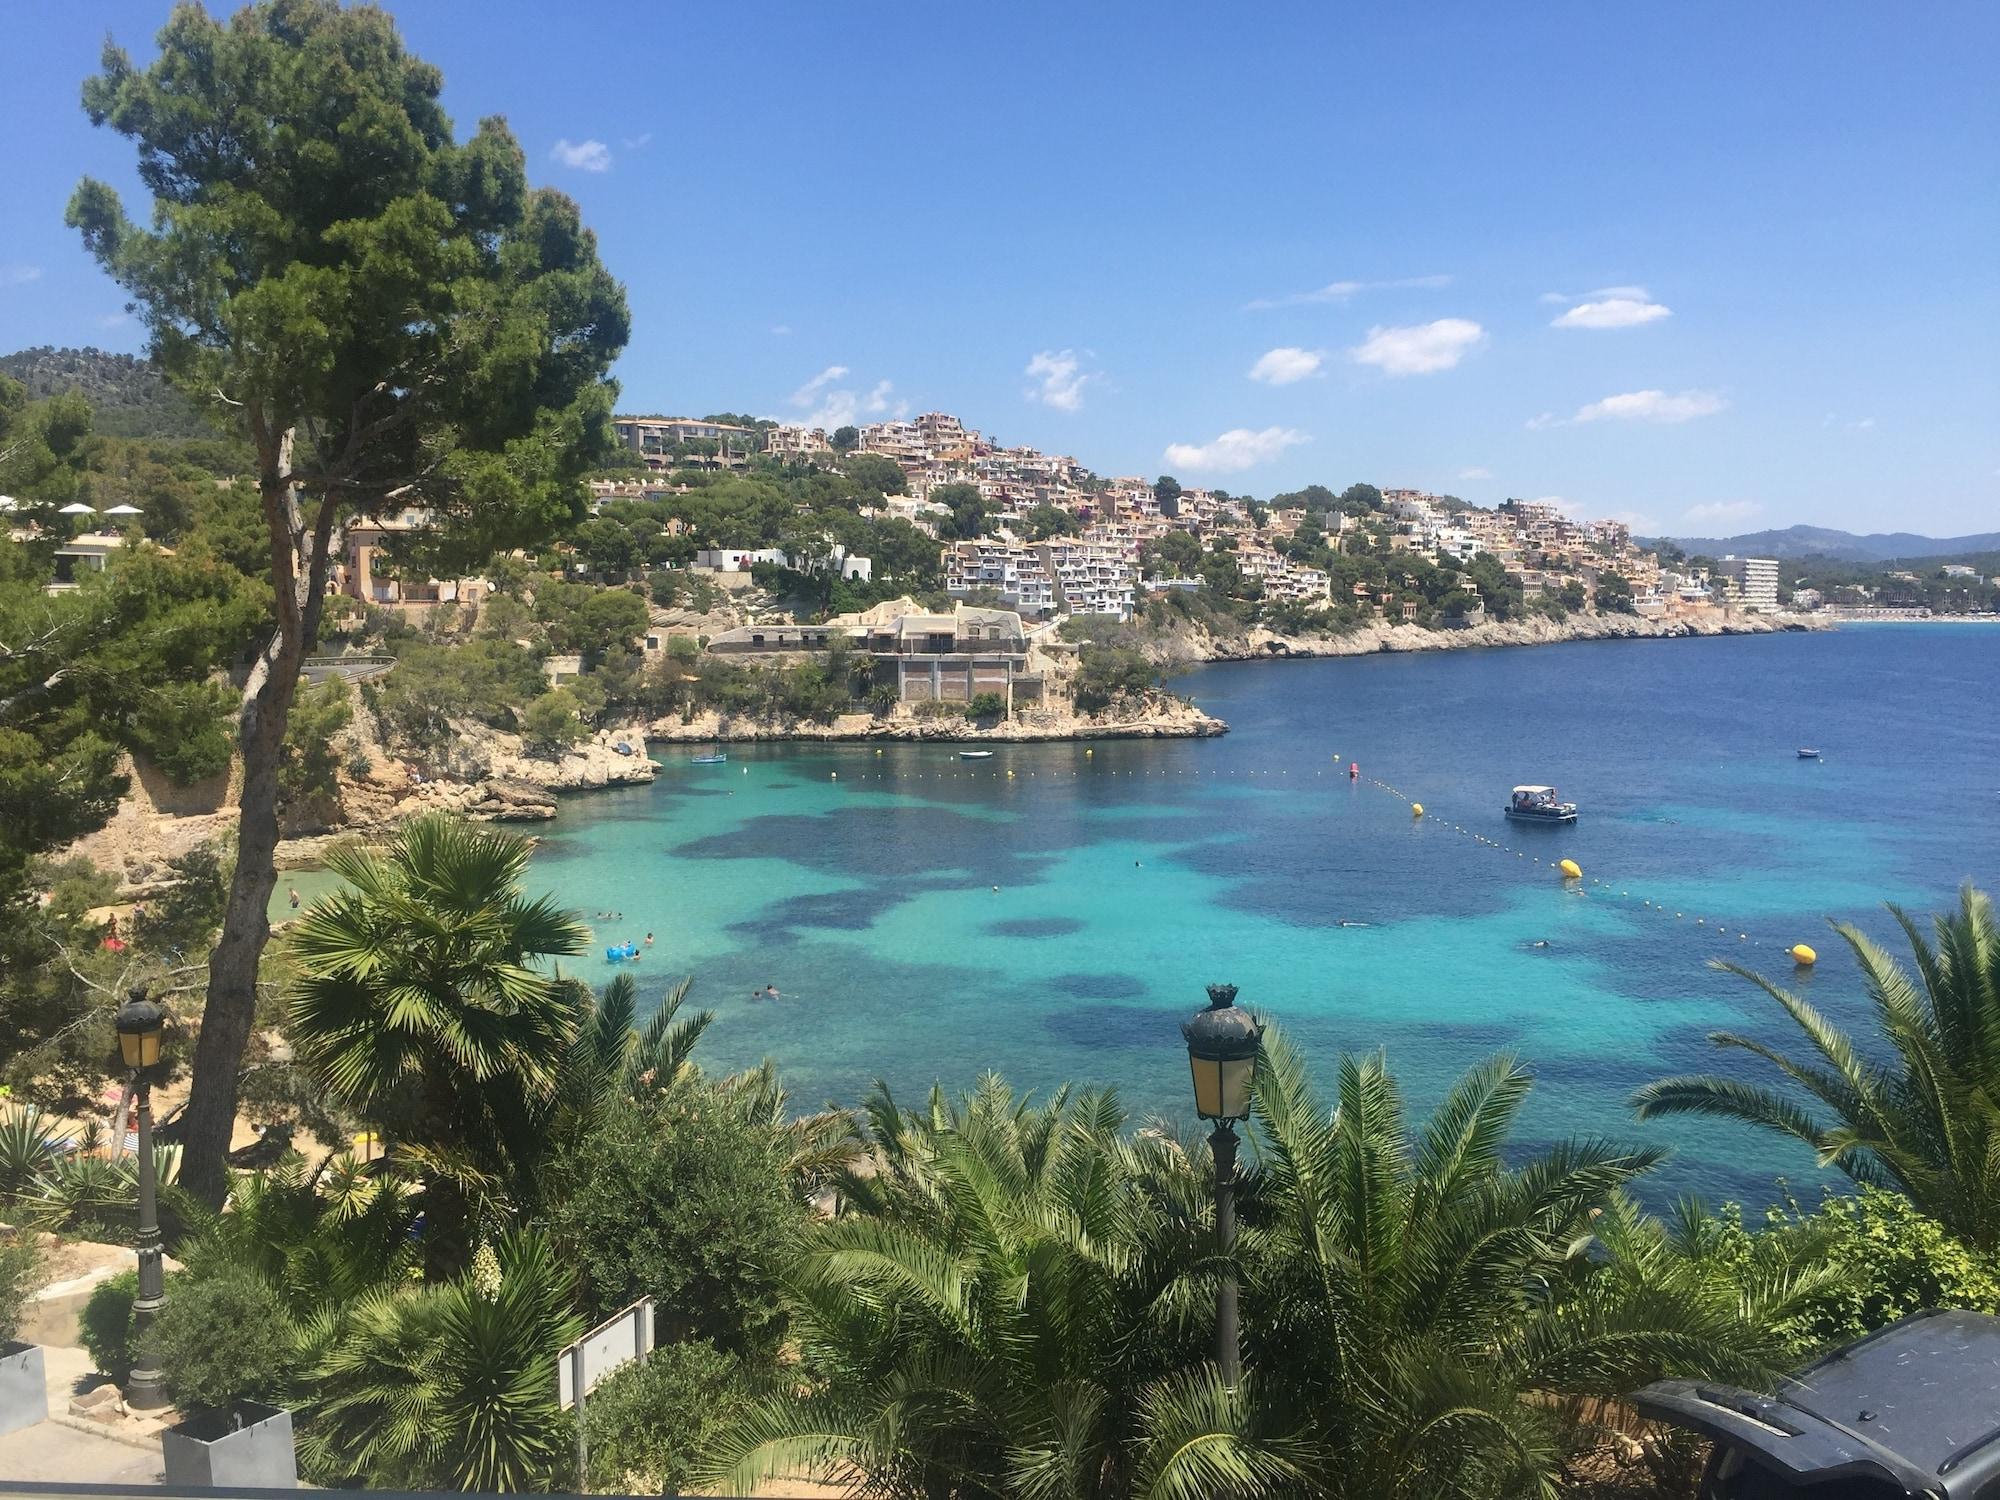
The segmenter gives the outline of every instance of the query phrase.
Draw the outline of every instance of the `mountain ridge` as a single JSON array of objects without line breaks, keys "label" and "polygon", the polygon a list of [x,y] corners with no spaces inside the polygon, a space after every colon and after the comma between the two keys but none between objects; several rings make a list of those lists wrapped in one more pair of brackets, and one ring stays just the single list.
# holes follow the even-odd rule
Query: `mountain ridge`
[{"label": "mountain ridge", "polygon": [[1755,556],[1786,558],[1826,557],[1858,562],[1879,562],[1923,558],[1945,558],[1974,553],[2000,551],[2000,531],[1939,538],[1904,532],[1858,534],[1804,524],[1726,537],[1664,537],[1645,539],[1645,546],[1669,540],[1689,554]]}]

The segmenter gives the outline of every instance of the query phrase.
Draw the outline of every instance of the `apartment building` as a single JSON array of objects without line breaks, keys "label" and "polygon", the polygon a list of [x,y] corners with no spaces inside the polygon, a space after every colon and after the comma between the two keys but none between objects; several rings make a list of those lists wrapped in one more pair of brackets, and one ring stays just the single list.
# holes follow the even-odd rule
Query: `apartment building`
[{"label": "apartment building", "polygon": [[429,512],[413,508],[385,515],[353,519],[346,529],[333,583],[334,590],[366,603],[383,606],[431,605],[443,602],[479,603],[488,589],[484,579],[470,578],[447,580],[397,577],[389,561],[395,537],[421,530],[430,523]]},{"label": "apartment building", "polygon": [[1778,611],[1778,563],[1775,559],[1741,558],[1729,555],[1717,561],[1714,574],[1729,580],[1734,597],[1744,608],[1761,612],[1774,613]]},{"label": "apartment building", "polygon": [[1057,605],[1054,583],[1041,552],[1030,546],[992,539],[955,542],[944,554],[947,593],[961,599],[987,589],[997,594],[1008,606],[1023,615],[1038,618],[1054,612]]},{"label": "apartment building", "polygon": [[[714,467],[743,467],[757,442],[751,428],[690,418],[614,417],[613,430],[620,444],[641,456],[651,468],[662,469],[688,462]],[[713,452],[695,453],[689,445],[712,446]]]},{"label": "apartment building", "polygon": [[1128,622],[1133,615],[1137,572],[1137,547],[1076,538],[1059,538],[1037,545],[1034,550],[1041,556],[1044,570],[1052,581],[1057,609],[1072,615],[1111,615]]},{"label": "apartment building", "polygon": [[831,452],[831,445],[828,436],[823,429],[790,424],[780,424],[764,430],[763,436],[763,450],[766,454],[785,459],[806,459]]}]

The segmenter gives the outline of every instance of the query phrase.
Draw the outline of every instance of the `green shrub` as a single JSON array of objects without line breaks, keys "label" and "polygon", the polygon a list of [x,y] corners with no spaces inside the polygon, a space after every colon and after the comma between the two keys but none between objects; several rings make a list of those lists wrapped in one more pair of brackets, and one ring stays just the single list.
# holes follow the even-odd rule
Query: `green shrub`
[{"label": "green shrub", "polygon": [[776,1127],[747,1121],[711,1085],[699,1084],[615,1107],[580,1143],[560,1156],[550,1180],[571,1186],[567,1196],[551,1210],[551,1229],[584,1284],[584,1309],[592,1323],[646,1294],[656,1298],[664,1339],[708,1339],[729,1353],[770,1354],[785,1332],[777,1272],[806,1224],[808,1212],[787,1185],[789,1149]]},{"label": "green shrub", "polygon": [[1000,693],[988,691],[975,694],[966,705],[966,712],[969,717],[977,719],[997,719],[1007,712],[1006,698]]},{"label": "green shrub", "polygon": [[137,1347],[161,1373],[168,1394],[181,1411],[227,1408],[242,1400],[268,1400],[280,1395],[295,1362],[295,1336],[280,1298],[263,1280],[245,1268],[236,1267],[210,1277],[177,1276],[174,1291]]},{"label": "green shrub", "polygon": [[80,1339],[98,1371],[122,1385],[129,1376],[132,1365],[133,1304],[138,1294],[136,1271],[127,1271],[106,1279],[93,1289],[80,1315]]},{"label": "green shrub", "polygon": [[1136,650],[1092,645],[1082,648],[1074,693],[1075,708],[1084,713],[1095,713],[1127,698],[1142,697],[1152,685],[1153,669],[1146,657]]},{"label": "green shrub", "polygon": [[695,1465],[718,1432],[746,1405],[751,1388],[743,1364],[705,1341],[694,1341],[657,1347],[643,1365],[628,1366],[589,1393],[586,1409],[591,1487],[599,1493],[675,1494],[695,1476]]},{"label": "green shrub", "polygon": [[39,1284],[40,1257],[34,1242],[24,1236],[0,1244],[0,1344],[13,1339],[19,1330],[24,1312]]},{"label": "green shrub", "polygon": [[1798,1321],[1798,1334],[1815,1346],[1839,1345],[1876,1330],[1912,1312],[1939,1307],[2000,1314],[2000,1257],[1964,1244],[1897,1192],[1864,1187],[1857,1197],[1831,1197],[1813,1214],[1773,1209],[1766,1232],[1816,1238],[1829,1262],[1850,1271],[1850,1286],[1823,1295]]}]

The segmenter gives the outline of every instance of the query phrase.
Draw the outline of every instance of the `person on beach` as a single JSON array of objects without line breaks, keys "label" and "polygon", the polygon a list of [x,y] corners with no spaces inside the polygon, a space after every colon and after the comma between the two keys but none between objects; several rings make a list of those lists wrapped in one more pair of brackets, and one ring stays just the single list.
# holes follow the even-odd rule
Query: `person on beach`
[{"label": "person on beach", "polygon": [[290,888],[288,895],[289,905],[291,909],[296,910],[300,908],[301,902],[300,896],[296,888]]}]

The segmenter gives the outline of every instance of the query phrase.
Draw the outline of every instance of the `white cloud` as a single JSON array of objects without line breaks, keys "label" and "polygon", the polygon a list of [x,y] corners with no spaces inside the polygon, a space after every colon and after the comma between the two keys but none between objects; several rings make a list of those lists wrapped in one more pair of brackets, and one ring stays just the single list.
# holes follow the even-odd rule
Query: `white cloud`
[{"label": "white cloud", "polygon": [[109,314],[101,315],[96,319],[96,324],[100,329],[111,330],[130,324],[133,320],[133,314],[129,311],[121,311]]},{"label": "white cloud", "polygon": [[1727,401],[1719,393],[1691,389],[1673,395],[1655,388],[1610,396],[1580,408],[1571,420],[1582,423],[1605,419],[1645,421],[1664,424],[1675,424],[1718,413],[1727,407]]},{"label": "white cloud", "polygon": [[1372,282],[1354,280],[1333,282],[1314,290],[1268,298],[1255,299],[1245,305],[1246,310],[1264,310],[1308,304],[1344,303],[1359,293],[1378,290],[1433,289],[1449,286],[1454,278],[1449,275],[1427,275]]},{"label": "white cloud", "polygon": [[1491,471],[1485,467],[1476,466],[1461,469],[1456,477],[1461,480],[1480,480],[1491,479],[1493,476]]},{"label": "white cloud", "polygon": [[849,367],[834,365],[825,368],[797,389],[790,398],[792,404],[798,406],[811,405],[815,392],[850,374]]},{"label": "white cloud", "polygon": [[1691,506],[1683,514],[1683,521],[1701,524],[1726,523],[1738,523],[1754,518],[1761,513],[1762,507],[1759,503],[1746,500],[1713,502]]},{"label": "white cloud", "polygon": [[1023,373],[1038,384],[1024,393],[1027,399],[1060,410],[1072,412],[1081,409],[1084,386],[1095,377],[1082,369],[1081,358],[1073,349],[1063,349],[1058,351],[1043,350],[1032,357]]},{"label": "white cloud", "polygon": [[825,368],[797,389],[788,400],[793,407],[810,410],[804,419],[805,425],[829,429],[855,424],[861,417],[902,416],[908,411],[907,402],[893,400],[893,383],[885,379],[879,381],[865,393],[852,388],[836,387],[834,383],[843,379],[851,373],[847,366],[833,365]]},{"label": "white cloud", "polygon": [[9,286],[22,285],[38,280],[42,274],[42,267],[21,263],[0,263],[0,286]]},{"label": "white cloud", "polygon": [[1455,367],[1469,351],[1486,341],[1486,331],[1476,322],[1459,318],[1445,318],[1426,324],[1396,327],[1378,326],[1371,328],[1364,342],[1348,352],[1356,362],[1376,366],[1392,376],[1432,373]]},{"label": "white cloud", "polygon": [[1271,460],[1290,447],[1310,441],[1309,436],[1296,430],[1274,426],[1257,431],[1241,428],[1228,430],[1207,444],[1172,443],[1165,451],[1166,462],[1174,469],[1189,471],[1238,472]]},{"label": "white cloud", "polygon": [[1527,430],[1534,431],[1541,430],[1554,426],[1561,425],[1561,421],[1552,411],[1544,411],[1529,419],[1524,424]]},{"label": "white cloud", "polygon": [[653,132],[647,131],[633,137],[624,137],[621,142],[624,149],[631,150],[643,149],[653,138]]},{"label": "white cloud", "polygon": [[1609,297],[1577,303],[1552,321],[1551,327],[1605,330],[1638,326],[1671,316],[1671,310],[1662,304],[1641,297]]},{"label": "white cloud", "polygon": [[1649,301],[1651,296],[1644,286],[1622,285],[1600,288],[1580,294],[1549,292],[1542,293],[1538,300],[1545,304],[1558,305],[1599,300],[1626,300]]},{"label": "white cloud", "polygon": [[566,167],[594,173],[602,173],[610,170],[612,163],[611,153],[606,143],[593,139],[573,143],[564,137],[557,141],[550,153],[550,159]]},{"label": "white cloud", "polygon": [[1852,425],[1854,431],[1865,431],[1872,430],[1876,425],[1874,417],[1863,417]]},{"label": "white cloud", "polygon": [[1250,379],[1275,386],[1287,385],[1320,373],[1324,362],[1324,355],[1321,351],[1285,346],[1269,350],[1257,360],[1247,374]]},{"label": "white cloud", "polygon": [[770,333],[775,336],[789,336],[793,331],[792,326],[782,323],[771,325]]}]

